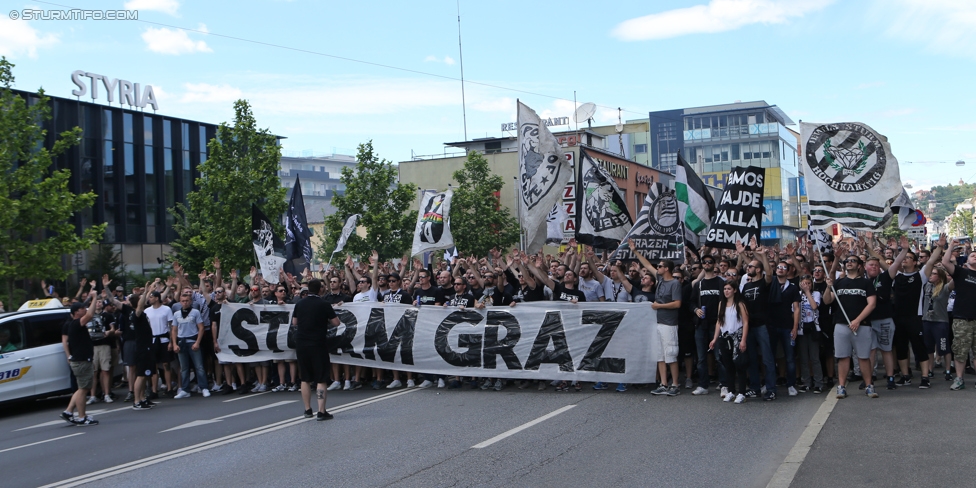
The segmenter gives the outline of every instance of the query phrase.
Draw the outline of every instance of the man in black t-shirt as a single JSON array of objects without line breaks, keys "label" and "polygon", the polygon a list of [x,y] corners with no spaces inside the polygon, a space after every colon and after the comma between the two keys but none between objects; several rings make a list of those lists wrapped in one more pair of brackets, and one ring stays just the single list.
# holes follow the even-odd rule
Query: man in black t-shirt
[{"label": "man in black t-shirt", "polygon": [[[707,255],[701,260],[704,277],[692,283],[692,293],[688,305],[682,304],[689,307],[698,319],[695,331],[695,340],[698,359],[698,387],[693,390],[692,395],[703,395],[708,393],[709,378],[708,367],[709,343],[711,342],[717,321],[717,314],[718,306],[722,298],[722,291],[725,281],[715,273],[715,259],[711,255]],[[720,383],[725,384],[725,376],[723,368],[718,364]],[[714,354],[718,355],[716,349]]]},{"label": "man in black t-shirt", "polygon": [[330,328],[338,327],[340,322],[332,306],[326,302],[319,296],[322,292],[323,284],[319,279],[313,279],[308,283],[309,295],[294,307],[292,322],[297,328],[295,336],[296,353],[300,372],[302,397],[305,408],[304,416],[309,419],[314,415],[311,406],[311,382],[317,383],[316,393],[318,406],[318,411],[315,415],[317,421],[329,420],[334,417],[326,411],[326,389],[330,367],[328,340],[328,332]]},{"label": "man in black t-shirt", "polygon": [[443,305],[445,300],[443,291],[438,287],[432,285],[429,271],[425,269],[420,269],[418,273],[419,286],[414,289],[414,304],[418,306],[431,305]]},{"label": "man in black t-shirt", "polygon": [[[93,368],[92,361],[94,353],[94,348],[87,326],[94,316],[94,307],[87,307],[82,303],[73,303],[70,309],[70,320],[65,323],[62,329],[62,345],[71,370],[77,381],[78,388],[71,397],[67,409],[61,413],[61,418],[73,424],[81,426],[97,425],[98,421],[85,413],[86,397],[93,384]],[[77,415],[73,415],[72,411],[77,411]]]},{"label": "man in black t-shirt", "polygon": [[[952,350],[955,364],[956,376],[950,389],[959,390],[964,388],[964,381],[963,377],[966,366],[967,356],[976,345],[976,252],[969,252],[965,258],[965,265],[959,265],[957,261],[953,260],[952,254],[947,253],[943,256],[942,263],[947,273],[952,276],[955,289],[955,297],[952,315],[952,331],[953,335]],[[948,248],[955,249],[957,244],[956,240],[952,239]]]},{"label": "man in black t-shirt", "polygon": [[[746,265],[746,275],[750,280],[743,284],[741,293],[746,304],[749,315],[747,346],[750,362],[748,367],[749,381],[749,389],[744,395],[748,397],[757,397],[764,385],[766,391],[765,398],[770,397],[770,392],[776,392],[776,373],[775,356],[771,347],[770,336],[766,320],[766,311],[768,307],[769,286],[772,280],[772,273],[765,273],[768,262],[765,253],[754,253],[760,259],[753,259]],[[765,384],[761,385],[759,366],[759,360],[760,354],[765,371]]]},{"label": "man in black t-shirt", "polygon": [[[876,300],[876,306],[868,318],[873,336],[873,346],[872,351],[881,350],[887,381],[887,389],[893,390],[897,387],[894,378],[894,356],[892,350],[897,332],[894,320],[891,299],[893,280],[892,276],[897,269],[894,265],[886,270],[882,269],[879,257],[870,257],[865,264],[865,275],[875,288]],[[872,360],[876,357],[873,351],[871,356]],[[900,260],[905,256],[899,255]],[[862,371],[862,375],[867,373]]]},{"label": "man in black t-shirt", "polygon": [[463,277],[455,277],[453,284],[455,292],[445,297],[444,302],[444,307],[473,307],[475,303],[475,299],[473,295],[467,291],[467,286]]},{"label": "man in black t-shirt", "polygon": [[838,360],[838,383],[836,397],[842,399],[847,397],[846,385],[850,364],[848,360],[853,350],[858,360],[866,384],[865,393],[871,398],[878,398],[869,373],[871,369],[870,353],[873,341],[872,331],[867,327],[861,327],[876,306],[876,289],[871,281],[863,277],[861,258],[851,254],[844,262],[846,274],[835,282],[830,276],[826,278],[828,287],[822,301],[827,304],[838,302],[838,307],[835,307],[834,328],[835,355]]},{"label": "man in black t-shirt", "polygon": [[[155,404],[146,397],[147,386],[146,382],[151,381],[156,369],[153,342],[154,337],[152,327],[147,316],[144,312],[147,306],[147,298],[150,283],[147,283],[145,290],[141,295],[137,294],[130,295],[130,303],[123,306],[123,311],[128,317],[125,329],[129,332],[129,337],[126,341],[126,349],[131,356],[130,374],[132,378],[131,384],[133,389],[133,410],[144,411],[152,408]],[[135,302],[135,310],[130,306]]]},{"label": "man in black t-shirt", "polygon": [[[777,344],[782,348],[786,365],[786,380],[789,396],[796,396],[798,392],[795,387],[796,377],[796,368],[794,347],[800,320],[800,294],[798,286],[788,279],[790,268],[788,263],[781,261],[776,264],[775,275],[770,284],[766,320],[769,330],[771,351],[777,351]],[[767,390],[767,400],[776,399],[774,394],[771,398]]]}]

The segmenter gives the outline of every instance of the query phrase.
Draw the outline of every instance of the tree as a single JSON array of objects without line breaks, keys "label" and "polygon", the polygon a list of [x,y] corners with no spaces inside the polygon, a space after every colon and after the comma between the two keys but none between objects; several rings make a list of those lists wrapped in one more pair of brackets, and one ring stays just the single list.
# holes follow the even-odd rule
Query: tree
[{"label": "tree", "polygon": [[107,274],[111,280],[113,289],[116,286],[125,286],[128,290],[127,276],[124,264],[122,260],[121,254],[115,251],[112,246],[106,245],[98,245],[90,260],[88,272],[88,278],[97,280],[100,282],[103,275]]},{"label": "tree", "polygon": [[475,256],[487,256],[492,248],[506,249],[517,242],[519,238],[519,221],[500,205],[498,195],[503,185],[502,177],[490,171],[487,160],[478,151],[469,151],[464,167],[453,174],[453,178],[459,185],[455,191],[451,205],[450,218],[451,229],[458,251]]},{"label": "tree", "polygon": [[892,217],[887,226],[882,230],[881,235],[886,241],[893,238],[897,240],[898,239],[907,234],[907,232],[900,229],[898,222],[898,218],[897,214]]},{"label": "tree", "polygon": [[233,127],[223,122],[218,129],[216,138],[208,142],[209,158],[199,166],[200,176],[195,182],[198,189],[187,195],[188,207],[179,202],[170,212],[176,217],[175,230],[179,236],[172,244],[176,258],[187,270],[203,270],[214,257],[219,257],[225,269],[247,269],[255,265],[251,227],[251,204],[255,203],[274,221],[276,234],[283,237],[283,227],[276,218],[286,211],[286,190],[280,185],[278,176],[280,152],[276,137],[266,129],[257,129],[257,124],[248,101],[239,100],[234,103],[235,119]]},{"label": "tree", "polygon": [[352,214],[361,214],[358,225],[366,229],[366,238],[353,233],[348,240],[342,253],[335,258],[342,259],[346,255],[365,256],[373,250],[377,251],[382,261],[402,256],[411,246],[415,221],[413,214],[406,212],[410,204],[417,196],[417,188],[413,183],[397,184],[398,170],[388,160],[378,158],[374,152],[372,141],[359,145],[356,171],[346,166],[342,170],[341,181],[347,187],[343,195],[336,194],[331,201],[337,212],[325,218],[325,233],[322,245],[319,249],[319,258],[328,262],[335,247],[346,219]]},{"label": "tree", "polygon": [[62,256],[91,248],[100,240],[106,227],[102,224],[79,230],[73,220],[76,213],[93,205],[97,196],[92,192],[73,194],[68,187],[71,174],[69,169],[51,170],[52,160],[79,142],[82,131],[79,127],[60,133],[49,150],[44,144],[48,133],[42,125],[51,120],[49,101],[41,88],[38,102],[30,106],[10,89],[15,81],[12,70],[15,66],[0,56],[0,277],[0,278],[5,285],[5,294],[13,307],[14,283],[16,279],[65,279],[70,273],[62,264]]},{"label": "tree", "polygon": [[949,236],[955,237],[962,236],[972,236],[973,226],[973,208],[966,209],[961,209],[950,215],[949,230]]}]

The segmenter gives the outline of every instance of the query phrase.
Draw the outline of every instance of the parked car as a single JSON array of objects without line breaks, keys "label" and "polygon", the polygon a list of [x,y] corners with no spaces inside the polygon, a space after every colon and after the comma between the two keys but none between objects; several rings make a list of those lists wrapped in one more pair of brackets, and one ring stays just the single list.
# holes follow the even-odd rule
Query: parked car
[{"label": "parked car", "polygon": [[50,396],[71,392],[71,374],[61,341],[62,326],[69,318],[69,309],[54,300],[34,300],[24,304],[18,311],[0,314],[0,402]]}]

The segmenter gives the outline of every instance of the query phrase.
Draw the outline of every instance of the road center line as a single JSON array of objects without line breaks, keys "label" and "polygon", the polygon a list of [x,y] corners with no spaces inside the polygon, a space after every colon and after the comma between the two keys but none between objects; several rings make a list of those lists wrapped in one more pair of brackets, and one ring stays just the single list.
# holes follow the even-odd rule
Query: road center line
[{"label": "road center line", "polygon": [[41,441],[36,442],[14,447],[4,449],[0,451],[2,453],[23,448],[46,443],[74,436],[82,435],[85,433],[76,433],[72,434],[63,436]]},{"label": "road center line", "polygon": [[268,391],[258,393],[250,394],[227,400],[223,400],[224,403],[232,402],[244,399],[251,398],[252,398],[270,393],[272,392],[270,390]]},{"label": "road center line", "polygon": [[212,420],[220,420],[253,412],[276,407],[297,402],[299,400],[288,400],[253,408],[215,418]]},{"label": "road center line", "polygon": [[766,488],[788,488],[793,481],[798,470],[838,401],[834,394],[829,394],[809,423],[768,484]]},{"label": "road center line", "polygon": [[473,449],[479,449],[487,447],[493,444],[517,433],[574,408],[577,405],[574,404],[565,406],[550,413],[514,428],[476,445],[472,446]]},{"label": "road center line", "polygon": [[[108,478],[120,474],[140,469],[166,461],[225,445],[282,429],[312,420],[302,417],[298,417],[266,425],[197,444],[122,464],[65,480],[42,486],[41,488],[72,487]],[[386,394],[375,397],[362,401],[355,402],[337,407],[332,411],[337,413],[416,391],[421,389],[409,389]]]}]

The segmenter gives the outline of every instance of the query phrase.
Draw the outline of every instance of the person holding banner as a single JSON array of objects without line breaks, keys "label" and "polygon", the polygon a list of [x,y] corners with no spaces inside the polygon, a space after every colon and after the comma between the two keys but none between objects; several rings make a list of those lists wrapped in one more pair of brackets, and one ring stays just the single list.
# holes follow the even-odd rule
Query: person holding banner
[{"label": "person holding banner", "polygon": [[836,397],[842,399],[847,397],[846,385],[850,364],[848,360],[853,350],[857,358],[866,384],[865,393],[870,398],[877,398],[870,372],[871,366],[872,331],[866,328],[859,330],[861,325],[876,307],[876,290],[871,281],[864,277],[861,258],[851,253],[844,261],[845,275],[835,281],[831,276],[826,278],[828,287],[823,298],[824,303],[831,304],[836,300],[839,306],[835,310],[835,328],[834,332],[835,354],[838,360],[838,383]]},{"label": "person holding banner", "polygon": [[326,302],[319,296],[322,292],[323,284],[320,280],[314,279],[308,283],[309,296],[299,302],[294,308],[292,322],[297,328],[295,336],[296,353],[301,381],[301,393],[305,409],[304,416],[312,419],[313,413],[310,402],[311,392],[310,383],[316,383],[317,411],[314,415],[317,421],[331,420],[333,416],[326,411],[327,386],[331,367],[328,343],[328,329],[340,326],[340,321],[331,305]]}]

